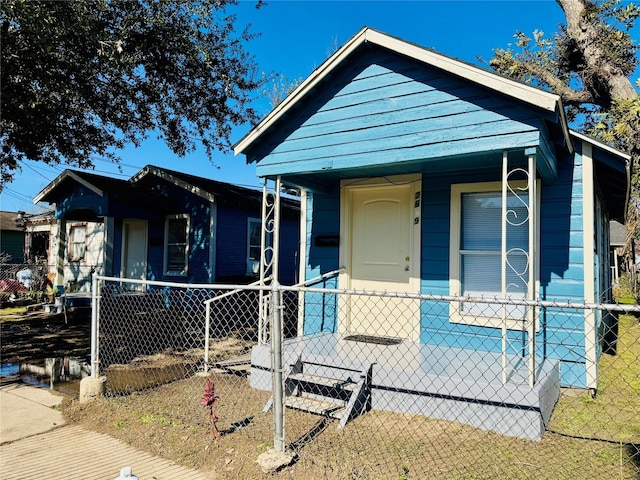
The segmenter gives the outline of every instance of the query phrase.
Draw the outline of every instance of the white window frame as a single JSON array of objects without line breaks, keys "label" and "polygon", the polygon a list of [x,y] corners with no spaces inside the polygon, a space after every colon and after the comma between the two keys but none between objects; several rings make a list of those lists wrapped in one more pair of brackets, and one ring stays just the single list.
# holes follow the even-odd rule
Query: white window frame
[{"label": "white window frame", "polygon": [[[190,222],[190,214],[175,214],[165,216],[164,241],[164,275],[177,276],[186,276],[188,272],[189,246]],[[181,270],[169,270],[169,247],[172,245],[185,245],[184,260],[184,268]],[[176,220],[181,220],[186,218],[185,235],[186,243],[169,243],[169,226],[171,221]]]},{"label": "white window frame", "polygon": [[[497,192],[502,197],[502,182],[491,182],[452,184],[451,189],[450,212],[450,253],[449,257],[450,267],[450,296],[462,296],[461,261],[460,245],[461,237],[462,207],[462,195],[466,193],[476,193]],[[462,302],[452,302],[450,304],[449,319],[451,323],[497,328],[505,327],[505,321],[497,315],[489,317],[466,313],[462,312]],[[539,274],[539,258],[540,244],[539,229],[536,229],[536,243],[535,254],[530,268],[534,268],[534,297],[538,298]],[[533,221],[540,226],[540,182],[536,180],[536,192],[535,211],[533,215]],[[506,328],[512,330],[522,330],[527,328],[522,321],[506,318]],[[523,188],[527,186],[526,181],[510,182],[511,186],[515,188]],[[536,321],[536,331],[540,330],[539,325]]]},{"label": "white window frame", "polygon": [[[86,223],[81,223],[77,224],[72,224],[69,228],[69,235],[68,258],[68,262],[82,262],[86,261],[87,249],[87,243],[88,229]],[[84,245],[83,246],[82,255],[77,257],[75,255],[75,246],[80,244]],[[84,237],[81,241],[77,241],[76,229],[84,229]]]},{"label": "white window frame", "polygon": [[247,234],[246,257],[246,275],[254,275],[258,272],[254,271],[259,267],[261,260],[261,254],[256,258],[251,258],[250,251],[251,253],[251,246],[256,247],[257,246],[260,251],[262,247],[261,244],[261,235],[258,239],[258,244],[254,246],[251,242],[251,236],[252,224],[258,224],[259,232],[261,232],[262,227],[262,223],[261,219],[254,217],[247,217]]}]

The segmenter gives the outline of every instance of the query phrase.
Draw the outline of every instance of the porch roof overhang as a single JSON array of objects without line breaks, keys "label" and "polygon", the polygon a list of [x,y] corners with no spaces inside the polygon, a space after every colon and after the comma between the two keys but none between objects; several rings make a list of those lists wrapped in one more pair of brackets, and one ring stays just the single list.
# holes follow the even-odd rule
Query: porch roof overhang
[{"label": "porch roof overhang", "polygon": [[[503,154],[507,150],[510,161],[516,164],[525,166],[529,155],[535,155],[538,175],[543,181],[552,183],[557,177],[557,167],[554,160],[547,151],[547,144],[535,141],[529,142],[531,146],[495,143],[493,150],[481,150],[457,151],[453,148],[444,149],[437,154],[426,158],[418,156],[414,159],[387,162],[389,157],[378,163],[371,161],[346,168],[333,168],[329,158],[325,167],[315,169],[310,161],[298,164],[307,168],[294,171],[276,166],[271,168],[258,166],[257,171],[259,176],[269,178],[280,176],[284,185],[313,192],[329,193],[340,184],[340,180],[368,177],[380,177],[420,173],[424,175],[435,174],[440,175],[464,172],[469,175],[475,172],[484,173],[488,170],[495,170],[498,176],[502,168]],[[536,137],[530,136],[530,140]]]},{"label": "porch roof overhang", "polygon": [[377,31],[365,26],[321,65],[255,127],[234,145],[234,155],[245,154],[248,162],[256,161],[250,156],[251,149],[264,140],[274,128],[286,119],[299,102],[311,95],[320,85],[362,45],[367,44],[382,47],[459,77],[540,109],[547,112],[547,118],[552,119],[561,133],[561,142],[571,153],[572,145],[562,103],[560,96],[518,81],[513,80],[476,66],[444,55],[420,46]]}]

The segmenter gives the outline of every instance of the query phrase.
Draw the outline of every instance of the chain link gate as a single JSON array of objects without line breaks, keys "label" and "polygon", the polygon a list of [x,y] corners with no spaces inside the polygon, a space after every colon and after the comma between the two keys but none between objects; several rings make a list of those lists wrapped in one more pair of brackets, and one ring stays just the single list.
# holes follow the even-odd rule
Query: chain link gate
[{"label": "chain link gate", "polygon": [[[481,335],[478,327],[470,324],[456,342],[447,336],[446,324],[438,320],[469,299],[443,296],[347,291],[312,287],[278,287],[283,322],[282,351],[284,447],[298,455],[296,464],[281,474],[287,478],[440,478],[444,479],[481,478],[592,478],[635,479],[640,473],[640,308],[501,299],[474,299],[474,311],[492,311],[505,307],[525,309],[535,307],[534,324],[492,335]],[[261,286],[194,286],[147,283],[143,291],[131,291],[135,284],[116,279],[101,279],[98,356],[100,373],[107,376],[107,397],[145,413],[143,418],[205,428],[199,400],[206,376],[213,381],[220,400],[218,414],[223,446],[243,444],[246,467],[216,472],[223,478],[262,478],[254,463],[258,454],[274,442],[271,345],[258,343],[259,291],[269,298],[270,292]],[[352,314],[392,320],[418,315],[422,320],[419,341],[408,341],[381,321],[358,325]],[[545,336],[545,324],[561,319],[566,328],[562,336]],[[536,330],[534,362],[529,354],[528,332]],[[207,304],[210,309],[210,332],[207,336]],[[597,386],[590,389],[590,375],[595,375]]]}]

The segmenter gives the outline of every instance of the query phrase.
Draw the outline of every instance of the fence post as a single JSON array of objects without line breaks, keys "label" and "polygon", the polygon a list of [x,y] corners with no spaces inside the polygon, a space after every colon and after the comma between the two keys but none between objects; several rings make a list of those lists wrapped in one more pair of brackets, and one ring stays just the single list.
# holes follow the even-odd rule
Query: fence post
[{"label": "fence post", "polygon": [[206,307],[205,328],[205,333],[204,356],[204,372],[207,373],[209,369],[209,359],[210,337],[210,328],[211,306],[211,302],[205,302]]},{"label": "fence post", "polygon": [[91,326],[91,378],[97,378],[98,374],[97,344],[98,342],[98,298],[97,293],[98,289],[97,286],[98,282],[97,277],[97,272],[92,272],[92,303]]},{"label": "fence post", "polygon": [[284,452],[284,401],[283,370],[282,333],[282,319],[280,303],[280,286],[276,279],[271,284],[272,313],[273,317],[271,323],[272,327],[271,338],[272,345],[273,373],[273,398],[274,420],[274,449],[278,452]]}]

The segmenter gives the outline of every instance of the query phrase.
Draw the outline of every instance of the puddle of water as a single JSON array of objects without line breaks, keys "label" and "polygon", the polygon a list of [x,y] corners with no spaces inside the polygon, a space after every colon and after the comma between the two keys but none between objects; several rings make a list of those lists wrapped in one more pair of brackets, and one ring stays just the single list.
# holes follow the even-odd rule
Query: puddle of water
[{"label": "puddle of water", "polygon": [[77,357],[54,357],[41,360],[36,360],[17,363],[9,363],[0,365],[0,377],[11,378],[16,378],[25,383],[31,385],[44,388],[53,389],[65,394],[76,395],[79,393],[79,383],[81,379],[90,375],[90,368],[89,363],[84,359]]}]

